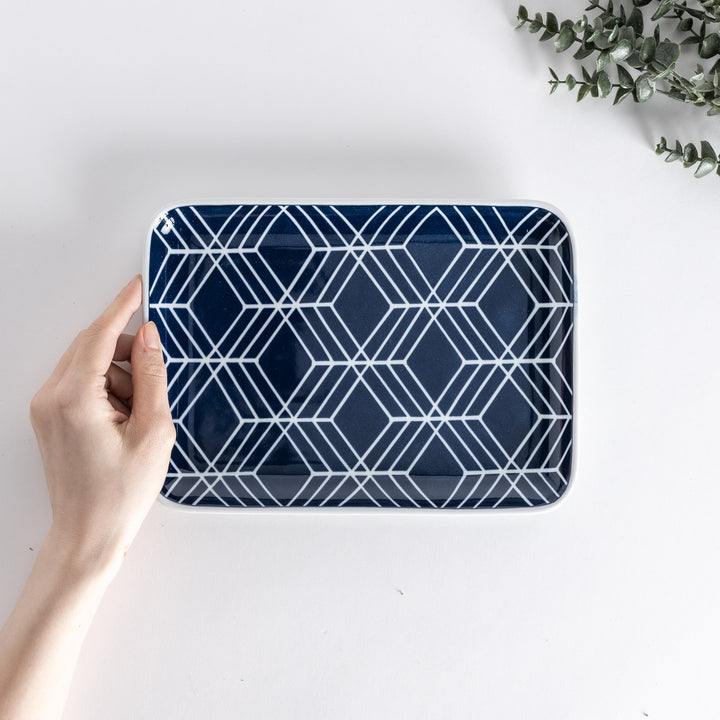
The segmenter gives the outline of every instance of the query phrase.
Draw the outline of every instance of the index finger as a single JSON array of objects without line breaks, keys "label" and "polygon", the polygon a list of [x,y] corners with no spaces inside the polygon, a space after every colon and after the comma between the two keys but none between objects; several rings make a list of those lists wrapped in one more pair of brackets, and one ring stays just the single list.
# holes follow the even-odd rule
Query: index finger
[{"label": "index finger", "polygon": [[134,313],[140,305],[142,300],[142,290],[141,279],[138,274],[123,288],[110,305],[106,309],[88,328],[83,334],[72,362],[72,366],[85,373],[99,375],[104,375],[112,361],[119,338]]}]

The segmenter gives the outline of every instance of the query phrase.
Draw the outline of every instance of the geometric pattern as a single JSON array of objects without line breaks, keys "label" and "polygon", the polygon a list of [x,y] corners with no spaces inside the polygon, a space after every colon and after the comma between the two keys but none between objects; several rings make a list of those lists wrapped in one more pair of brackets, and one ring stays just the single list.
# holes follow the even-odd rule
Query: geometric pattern
[{"label": "geometric pattern", "polygon": [[148,259],[149,317],[159,327],[168,370],[168,389],[177,437],[162,495],[182,505],[238,507],[351,507],[492,508],[541,506],[554,502],[565,492],[571,472],[573,432],[573,332],[575,291],[572,246],[566,227],[552,211],[532,206],[397,204],[313,205],[249,204],[180,205],[162,214],[150,231]]}]

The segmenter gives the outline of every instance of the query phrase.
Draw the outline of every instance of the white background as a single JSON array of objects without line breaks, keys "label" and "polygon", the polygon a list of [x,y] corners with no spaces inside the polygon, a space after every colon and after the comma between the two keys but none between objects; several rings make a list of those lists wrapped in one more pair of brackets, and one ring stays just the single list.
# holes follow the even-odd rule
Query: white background
[{"label": "white background", "polygon": [[[657,137],[720,143],[720,120],[660,97],[645,107],[547,93],[547,64],[566,72],[571,61],[514,26],[515,2],[495,0],[303,0],[101,3],[70,1],[8,4],[0,28],[0,309],[3,391],[0,395],[0,619],[10,612],[50,522],[49,503],[26,407],[77,330],[89,323],[140,268],[147,227],[158,209],[175,201],[220,197],[338,197],[536,199],[553,203],[568,217],[575,236],[579,293],[577,394],[579,405],[577,476],[566,502],[550,512],[515,514],[193,514],[156,503],[97,615],[80,659],[66,714],[67,718],[408,718],[579,719],[717,717],[720,652],[717,415],[720,397],[718,177],[697,181],[677,164],[667,166],[651,152]],[[579,15],[583,2],[550,0],[529,9]]]}]

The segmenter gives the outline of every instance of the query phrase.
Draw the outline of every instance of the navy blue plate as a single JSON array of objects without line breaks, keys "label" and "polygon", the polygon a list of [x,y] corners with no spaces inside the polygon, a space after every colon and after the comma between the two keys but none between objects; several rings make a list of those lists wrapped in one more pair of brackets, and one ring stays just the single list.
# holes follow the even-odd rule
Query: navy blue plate
[{"label": "navy blue plate", "polygon": [[146,276],[148,316],[159,328],[168,367],[170,400],[178,437],[162,495],[181,505],[243,507],[344,507],[497,508],[543,506],[555,502],[567,488],[572,466],[574,277],[571,239],[560,217],[537,206],[394,204],[312,205],[248,204],[179,205],[161,215],[151,228]]}]

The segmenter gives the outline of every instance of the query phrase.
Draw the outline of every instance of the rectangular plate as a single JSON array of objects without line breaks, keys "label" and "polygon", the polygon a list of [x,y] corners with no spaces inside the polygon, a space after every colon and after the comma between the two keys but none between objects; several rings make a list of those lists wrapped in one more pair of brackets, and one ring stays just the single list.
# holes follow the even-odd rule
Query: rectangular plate
[{"label": "rectangular plate", "polygon": [[159,327],[167,362],[170,400],[178,434],[162,496],[187,506],[270,507],[505,508],[543,506],[558,500],[567,488],[572,467],[574,278],[572,244],[566,226],[554,211],[533,205],[371,204],[205,204],[176,206],[160,215],[150,230],[146,275],[148,317]]}]

